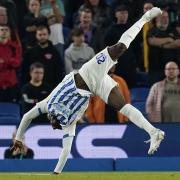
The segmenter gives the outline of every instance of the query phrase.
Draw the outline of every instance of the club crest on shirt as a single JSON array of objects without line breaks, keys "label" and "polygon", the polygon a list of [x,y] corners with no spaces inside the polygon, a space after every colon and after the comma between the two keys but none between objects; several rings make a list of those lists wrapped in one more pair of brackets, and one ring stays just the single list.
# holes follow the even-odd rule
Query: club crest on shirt
[{"label": "club crest on shirt", "polygon": [[53,55],[49,53],[48,53],[44,55],[47,60],[48,60],[52,59]]},{"label": "club crest on shirt", "polygon": [[101,53],[97,55],[96,58],[97,63],[99,64],[103,63],[106,59],[106,56],[102,53]]}]

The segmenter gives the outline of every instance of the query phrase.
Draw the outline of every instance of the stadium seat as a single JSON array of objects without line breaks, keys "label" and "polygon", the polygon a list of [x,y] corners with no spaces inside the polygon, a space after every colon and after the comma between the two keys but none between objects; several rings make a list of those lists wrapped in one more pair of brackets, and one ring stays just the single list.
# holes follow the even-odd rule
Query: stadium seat
[{"label": "stadium seat", "polygon": [[18,124],[20,121],[20,106],[18,104],[14,103],[2,103],[1,101],[0,106],[0,124]]},{"label": "stadium seat", "polygon": [[133,102],[137,102],[146,101],[147,97],[149,93],[149,88],[141,87],[137,88],[134,88],[130,89],[131,97],[131,101]]},{"label": "stadium seat", "polygon": [[144,72],[137,72],[136,76],[137,74],[137,86],[140,87],[150,87],[148,73]]},{"label": "stadium seat", "polygon": [[7,117],[0,117],[0,125],[19,125],[20,121],[20,118],[17,118],[9,116]]},{"label": "stadium seat", "polygon": [[143,115],[147,118],[147,114],[145,108],[145,106],[146,102],[144,101],[140,102],[132,102],[132,105],[138,109],[139,110],[140,110]]}]

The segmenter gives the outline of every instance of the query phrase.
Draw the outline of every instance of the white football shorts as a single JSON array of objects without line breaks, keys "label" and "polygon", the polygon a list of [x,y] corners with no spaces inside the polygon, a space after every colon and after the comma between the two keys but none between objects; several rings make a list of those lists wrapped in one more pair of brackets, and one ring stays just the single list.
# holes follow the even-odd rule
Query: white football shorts
[{"label": "white football shorts", "polygon": [[117,82],[114,81],[108,74],[108,73],[112,66],[116,64],[117,62],[118,61],[113,61],[109,55],[107,48],[106,46],[106,48],[94,56],[91,60],[86,63],[80,68],[79,73],[86,83],[89,88],[89,89],[93,94],[98,96],[102,98],[106,103],[108,102],[108,98],[111,91],[116,85],[117,87]]}]

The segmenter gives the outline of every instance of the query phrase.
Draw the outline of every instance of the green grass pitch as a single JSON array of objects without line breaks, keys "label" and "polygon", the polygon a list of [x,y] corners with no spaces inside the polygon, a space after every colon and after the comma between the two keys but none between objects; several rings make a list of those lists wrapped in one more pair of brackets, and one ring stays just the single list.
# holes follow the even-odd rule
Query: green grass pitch
[{"label": "green grass pitch", "polygon": [[77,172],[75,173],[65,172],[59,175],[53,175],[49,173],[0,173],[0,180],[53,180],[57,179],[62,180],[180,180],[180,172]]}]

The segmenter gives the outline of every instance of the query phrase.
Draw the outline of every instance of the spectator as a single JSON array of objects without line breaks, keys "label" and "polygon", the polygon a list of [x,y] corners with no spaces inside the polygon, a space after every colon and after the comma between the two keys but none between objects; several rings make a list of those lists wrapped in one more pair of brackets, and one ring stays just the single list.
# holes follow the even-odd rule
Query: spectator
[{"label": "spectator", "polygon": [[[128,119],[120,113],[112,108],[112,107],[106,104],[105,104],[103,100],[96,96],[92,97],[91,97],[88,109],[87,110],[85,115],[88,120],[89,123],[107,123],[111,124],[118,123],[123,123],[127,122]],[[119,85],[119,89],[124,97],[126,103],[130,103],[130,93],[126,83],[123,78],[114,74],[115,70],[115,66],[114,66],[110,69],[109,74],[118,84]]]},{"label": "spectator", "polygon": [[116,8],[117,7],[122,5],[123,4],[127,6],[129,10],[129,20],[130,24],[132,23],[139,18],[140,14],[142,13],[141,9],[142,5],[144,2],[144,0],[137,0],[139,1],[135,0],[112,0],[111,9],[111,13],[112,15],[110,16],[114,16],[114,11]]},{"label": "spectator", "polygon": [[42,15],[46,16],[48,18],[48,22],[50,29],[50,34],[49,39],[53,44],[57,50],[61,58],[63,64],[64,62],[64,43],[63,28],[63,24],[62,26],[64,16],[65,16],[64,6],[62,0],[42,0],[41,3],[41,7],[40,11]]},{"label": "spectator", "polygon": [[5,24],[9,23],[7,24],[13,29],[17,31],[17,15],[16,11],[17,12],[16,8],[16,4],[11,0],[1,0],[0,2],[0,6],[5,8],[6,9],[6,13],[7,19],[6,18],[7,22]]},{"label": "spectator", "polygon": [[178,6],[179,1],[177,0],[157,0],[156,2],[157,6],[163,8],[167,10],[169,14],[170,23],[174,23],[176,21],[178,14],[179,7]]},{"label": "spectator", "polygon": [[7,23],[11,31],[11,39],[12,41],[16,41],[19,45],[20,47],[21,45],[21,44],[18,32],[17,25],[17,21],[16,6],[12,0],[1,0],[0,3],[0,16],[2,13],[2,17],[0,19],[0,24],[4,24],[6,25]]},{"label": "spectator", "polygon": [[124,30],[126,30],[129,26],[128,20],[129,14],[127,6],[123,5],[119,6],[117,6],[115,10],[115,13],[114,13],[116,20],[116,22],[111,24],[109,28],[108,28],[104,38],[105,40],[105,45],[113,44],[116,40],[117,42],[117,38],[119,38]]},{"label": "spectator", "polygon": [[25,43],[27,48],[34,47],[36,44],[36,30],[38,26],[42,25],[46,25],[48,26],[47,22],[47,18],[45,16],[41,16],[40,13],[40,1],[38,0],[29,0],[28,7],[29,12],[25,15],[24,19],[24,23],[26,35]]},{"label": "spectator", "polygon": [[74,70],[79,70],[83,64],[90,60],[94,55],[94,50],[85,43],[84,34],[82,30],[78,28],[74,28],[76,29],[73,29],[71,35],[73,42],[66,50],[65,53],[66,73],[67,74]]},{"label": "spectator", "polygon": [[[122,77],[127,83],[129,88],[136,86],[136,81],[137,83],[136,76],[136,69],[138,66],[138,65],[135,53],[134,52],[134,44],[132,44],[128,50],[120,57],[119,62],[117,65],[115,74],[116,74]],[[128,17],[128,11],[127,6],[123,5],[119,6],[118,6],[115,11],[116,23],[113,23],[107,30],[104,36],[104,42],[105,46],[110,46],[116,43],[117,39],[119,39],[123,33],[123,32],[129,28]]]},{"label": "spectator", "polygon": [[175,27],[175,29],[174,33],[176,41],[177,44],[176,44],[179,48],[177,48],[178,60],[178,65],[180,65],[180,45],[179,47],[178,45],[180,42],[180,19],[176,22]]},{"label": "spectator", "polygon": [[85,42],[88,42],[86,43],[91,44],[91,42],[94,32],[96,28],[93,26],[92,21],[92,11],[89,9],[85,9],[81,11],[80,14],[79,21],[80,19],[78,26],[80,28],[83,30],[85,37]]},{"label": "spectator", "polygon": [[23,144],[23,150],[21,151],[18,149],[14,150],[16,151],[11,151],[11,148],[15,140],[16,132],[16,130],[13,134],[12,141],[12,143],[9,148],[5,150],[4,157],[6,159],[21,159],[19,160],[24,159],[33,159],[34,155],[34,154],[33,150],[26,146],[25,142],[25,138],[24,136],[22,140]]},{"label": "spectator", "polygon": [[27,13],[28,9],[27,3],[26,0],[20,0],[22,1],[17,0],[13,0],[14,4],[15,2],[16,8],[17,20],[18,34],[20,35],[21,43],[23,39],[23,38],[25,35],[24,22],[24,18]]},{"label": "spectator", "polygon": [[57,13],[60,12],[60,14],[63,18],[65,15],[64,5],[62,1],[63,0],[41,0],[41,10],[40,10],[42,15],[46,16],[46,17],[51,15],[56,13],[55,12],[57,9],[55,8],[58,8],[58,11]]},{"label": "spectator", "polygon": [[7,24],[8,23],[8,19],[7,12],[6,8],[2,6],[0,6],[0,24]]},{"label": "spectator", "polygon": [[85,3],[84,4],[80,6],[79,11],[80,12],[84,9],[90,9],[92,11],[93,17],[93,21],[92,21],[94,26],[98,28],[102,28],[107,27],[110,21],[110,7],[107,5],[105,0],[85,0]]},{"label": "spectator", "polygon": [[106,29],[111,21],[110,16],[110,8],[107,4],[105,0],[85,0],[85,2],[79,9],[79,13],[80,15],[82,10],[89,9],[92,13],[92,20],[91,24],[96,28],[96,32],[92,40],[92,44],[88,44],[91,46],[92,46],[96,54],[104,48],[103,39],[103,34],[104,34]]},{"label": "spectator", "polygon": [[151,29],[149,31],[147,36],[147,40],[149,45],[149,69],[148,73],[149,81],[150,85],[154,84],[154,83],[163,79],[164,78],[164,74],[163,72],[165,64],[170,60],[168,59],[174,59],[176,62],[177,57],[175,51],[172,49],[168,49],[164,47],[164,45],[169,43],[174,42],[173,31],[169,24],[169,16],[167,11],[163,10],[163,11],[162,15],[156,18],[155,21],[155,26]]},{"label": "spectator", "polygon": [[148,71],[149,81],[150,85],[151,85],[156,82],[162,80],[164,77],[163,69],[164,69],[166,63],[171,59],[172,59],[177,62],[178,56],[177,52],[178,44],[177,45],[178,39],[175,39],[175,37],[172,29],[170,28],[169,23],[169,17],[167,11],[164,10],[162,15],[156,18],[155,21],[155,25],[148,33],[149,54],[149,73]]},{"label": "spectator", "polygon": [[178,77],[179,73],[179,69],[177,64],[175,62],[171,61],[165,65],[165,74],[166,78],[165,79],[154,84],[151,88],[147,99],[146,106],[146,111],[148,115],[151,122],[178,122],[178,118],[180,114],[180,80]]},{"label": "spectator", "polygon": [[76,2],[75,4],[73,0],[65,0],[64,3],[66,15],[65,16],[65,20],[64,22],[65,26],[70,27],[68,28],[72,28],[73,26],[73,21],[75,17],[77,14],[78,10],[80,7],[84,2],[84,0],[80,0],[76,1]]},{"label": "spectator", "polygon": [[[36,104],[48,96],[50,92],[50,87],[49,89],[48,85],[43,82],[44,72],[44,68],[43,64],[36,62],[37,63],[33,63],[30,67],[30,75],[31,77],[30,82],[23,86],[21,92],[21,96],[22,102],[21,100],[22,108],[22,114],[24,114],[34,107]],[[38,116],[38,120],[36,117],[35,123],[47,123],[47,120],[46,115],[43,115],[39,117]]]},{"label": "spectator", "polygon": [[37,28],[36,35],[36,36],[38,44],[34,47],[30,49],[27,50],[24,55],[24,60],[22,65],[22,69],[23,81],[25,83],[29,82],[30,79],[29,74],[29,69],[31,64],[38,61],[44,65],[45,71],[44,78],[44,82],[49,84],[48,85],[52,88],[55,87],[63,78],[65,74],[64,66],[65,65],[61,63],[60,57],[57,51],[50,41],[48,40],[49,38],[49,30],[47,26],[40,26]]},{"label": "spectator", "polygon": [[17,68],[20,66],[21,62],[21,49],[17,42],[13,41],[11,41],[11,35],[9,26],[5,25],[0,25],[0,101],[7,102],[16,102],[18,99],[18,88],[17,84],[18,84],[16,72]]},{"label": "spectator", "polygon": [[100,39],[102,35],[98,36],[99,33],[97,29],[93,24],[92,19],[92,11],[89,9],[82,9],[84,10],[80,11],[79,18],[79,23],[74,26],[82,29],[84,33],[85,41],[89,46],[93,47],[94,51],[97,52],[99,51],[101,46],[103,46],[99,44],[103,42],[100,42]]}]

